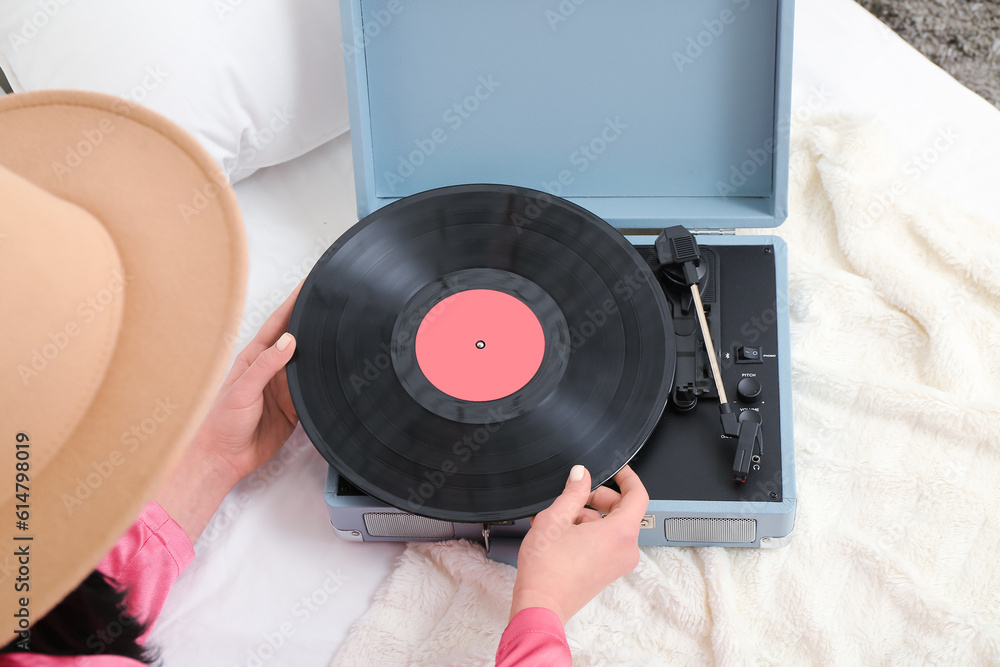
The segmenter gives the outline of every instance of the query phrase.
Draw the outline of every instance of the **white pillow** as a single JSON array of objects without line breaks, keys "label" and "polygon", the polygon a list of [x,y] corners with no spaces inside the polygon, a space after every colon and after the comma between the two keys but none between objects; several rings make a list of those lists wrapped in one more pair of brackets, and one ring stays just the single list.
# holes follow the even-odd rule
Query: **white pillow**
[{"label": "white pillow", "polygon": [[258,169],[294,158],[348,130],[348,110],[338,2],[331,0],[146,0],[137,3],[118,0],[1,0],[0,5],[0,64],[15,92],[57,88],[86,89],[125,97],[167,116],[192,133],[213,156],[233,183]]}]

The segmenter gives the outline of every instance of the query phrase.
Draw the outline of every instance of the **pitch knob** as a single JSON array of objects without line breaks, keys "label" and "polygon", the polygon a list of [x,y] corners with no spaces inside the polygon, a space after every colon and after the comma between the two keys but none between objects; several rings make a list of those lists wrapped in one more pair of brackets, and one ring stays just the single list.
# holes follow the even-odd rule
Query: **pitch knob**
[{"label": "pitch knob", "polygon": [[762,388],[760,382],[754,378],[747,377],[740,380],[737,387],[738,398],[745,403],[756,403],[760,398]]}]

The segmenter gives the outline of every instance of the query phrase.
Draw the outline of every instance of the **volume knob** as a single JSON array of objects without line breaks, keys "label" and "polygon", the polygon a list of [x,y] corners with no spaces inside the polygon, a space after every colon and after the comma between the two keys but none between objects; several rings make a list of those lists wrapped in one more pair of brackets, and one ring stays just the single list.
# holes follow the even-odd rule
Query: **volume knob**
[{"label": "volume knob", "polygon": [[745,403],[756,403],[760,398],[762,388],[760,382],[754,378],[747,377],[740,380],[737,387],[738,398]]}]

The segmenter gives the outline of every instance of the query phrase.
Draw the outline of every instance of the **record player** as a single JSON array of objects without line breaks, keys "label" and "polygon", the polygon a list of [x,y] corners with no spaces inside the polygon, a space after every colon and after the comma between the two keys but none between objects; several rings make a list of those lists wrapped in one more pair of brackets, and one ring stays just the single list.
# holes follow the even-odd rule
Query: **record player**
[{"label": "record player", "polygon": [[[485,540],[491,556],[511,562],[528,525],[531,492],[541,481],[508,482],[496,494],[525,495],[524,503],[495,512],[477,501],[495,491],[487,480],[472,503],[435,506],[436,495],[462,472],[462,461],[416,453],[409,486],[397,480],[387,493],[369,472],[384,464],[383,480],[400,473],[385,452],[438,436],[424,432],[420,414],[451,425],[482,463],[491,424],[515,422],[475,412],[487,404],[543,413],[549,404],[538,385],[564,377],[549,361],[549,338],[531,339],[535,319],[513,337],[523,354],[506,357],[482,396],[460,383],[450,390],[413,342],[429,312],[460,292],[513,294],[532,311],[545,331],[563,331],[569,364],[592,358],[593,375],[631,374],[642,391],[576,434],[625,433],[620,449],[606,443],[589,465],[596,484],[629,462],[652,498],[639,536],[642,545],[776,547],[788,543],[794,522],[795,496],[785,245],[779,237],[734,233],[734,229],[774,227],[786,218],[792,9],[788,0],[735,0],[590,2],[345,0],[341,1],[360,230],[352,228],[318,263],[314,275],[350,255],[311,306],[296,305],[291,328],[307,326],[308,308],[340,308],[335,289],[353,290],[354,303],[373,304],[390,289],[413,292],[393,307],[392,339],[366,342],[366,314],[319,322],[314,340],[306,336],[289,369],[289,384],[306,432],[331,464],[325,496],[336,534],[351,541]],[[599,219],[566,242],[582,258],[595,246],[594,272],[602,260],[637,269],[657,296],[626,294],[634,312],[615,301],[615,326],[605,326],[600,308],[579,308],[572,327],[547,319],[547,296],[509,282],[526,272],[482,273],[452,258],[501,242],[488,230],[479,244],[462,245],[441,231],[439,263],[462,281],[419,295],[421,284],[367,277],[351,284],[350,271],[376,271],[378,253],[436,253],[423,231],[437,216],[468,225],[466,201],[483,217],[495,210],[506,235],[523,231],[554,238],[572,226],[544,227],[562,214]],[[308,379],[316,366],[341,377],[346,394],[367,392],[387,376],[412,408],[393,398],[325,411],[310,395],[327,395],[333,383]],[[398,237],[393,248],[361,239],[405,214],[425,226]],[[498,327],[519,321],[520,305],[502,300],[475,311]],[[633,322],[643,339],[643,353],[603,366]],[[557,494],[574,455],[553,451],[545,477]],[[333,450],[349,439],[364,463],[352,464]],[[557,252],[551,261],[518,259],[524,267],[556,266],[564,257]],[[435,343],[443,360],[453,353],[446,335]],[[573,336],[591,349],[573,357]],[[662,342],[655,335],[661,316],[667,327]],[[349,344],[370,352],[344,356]],[[585,409],[561,428],[585,421]],[[413,427],[398,427],[404,409]],[[449,400],[426,398],[443,388]],[[554,280],[572,284],[572,270]],[[514,377],[508,390],[495,377]],[[408,320],[401,311],[425,307]],[[604,220],[618,232],[599,231]],[[548,276],[557,268],[531,268]]]}]

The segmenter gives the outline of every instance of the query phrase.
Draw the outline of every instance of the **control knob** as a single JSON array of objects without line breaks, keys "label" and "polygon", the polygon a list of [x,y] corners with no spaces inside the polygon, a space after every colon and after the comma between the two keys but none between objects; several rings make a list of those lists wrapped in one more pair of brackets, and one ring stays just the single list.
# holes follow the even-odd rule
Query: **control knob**
[{"label": "control knob", "polygon": [[761,396],[762,388],[760,382],[754,378],[747,377],[740,380],[737,387],[738,398],[743,402],[752,404],[758,402]]}]

